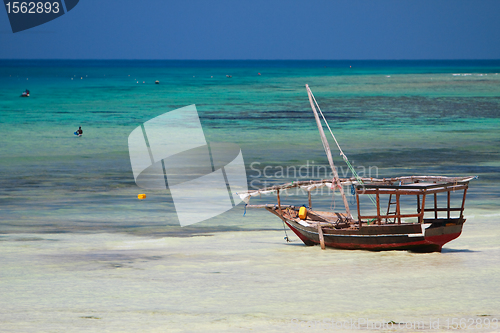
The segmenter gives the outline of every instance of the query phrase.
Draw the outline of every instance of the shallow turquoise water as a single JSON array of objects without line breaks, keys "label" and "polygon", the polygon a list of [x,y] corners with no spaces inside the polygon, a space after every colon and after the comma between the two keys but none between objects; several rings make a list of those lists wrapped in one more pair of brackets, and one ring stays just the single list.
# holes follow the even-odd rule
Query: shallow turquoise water
[{"label": "shallow turquoise water", "polygon": [[[500,61],[434,62],[320,62],[255,61],[243,62],[47,61],[1,61],[0,66],[0,104],[2,143],[0,150],[0,162],[4,171],[1,176],[1,206],[4,222],[0,226],[2,232],[26,230],[37,225],[50,229],[100,231],[105,224],[105,229],[132,232],[151,232],[150,227],[170,234],[179,232],[169,193],[150,193],[146,202],[136,201],[138,189],[134,184],[128,157],[127,138],[132,129],[157,115],[187,105],[196,104],[208,142],[236,142],[242,149],[251,186],[256,187],[298,178],[257,177],[265,167],[300,167],[308,163],[325,166],[326,162],[304,88],[305,82],[310,85],[345,151],[359,171],[371,167],[382,176],[418,174],[478,175],[480,180],[473,183],[468,204],[497,209],[500,154],[499,120],[500,114]],[[196,227],[225,230],[229,228],[269,228],[268,222],[249,225],[230,212]],[[76,139],[72,134],[80,125],[84,128],[84,136]],[[30,88],[31,98],[19,98],[20,92]],[[331,197],[315,199],[321,204],[330,205]],[[336,161],[342,172],[348,171],[338,157]],[[308,179],[315,175],[303,173],[302,177]]]}]

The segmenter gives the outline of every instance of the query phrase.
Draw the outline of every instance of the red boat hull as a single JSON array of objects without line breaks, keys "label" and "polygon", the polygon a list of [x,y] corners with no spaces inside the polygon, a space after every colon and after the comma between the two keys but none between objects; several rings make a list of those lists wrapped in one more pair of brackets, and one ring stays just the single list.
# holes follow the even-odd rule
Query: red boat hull
[{"label": "red boat hull", "polygon": [[[377,251],[392,250],[409,250],[415,252],[441,252],[443,245],[460,236],[463,224],[466,220],[462,220],[452,221],[455,223],[444,223],[440,221],[437,223],[425,223],[425,230],[420,224],[382,225],[363,226],[361,229],[353,230],[323,229],[325,246],[329,247],[343,249],[357,249]],[[312,228],[303,226],[295,221],[287,220],[286,223],[291,230],[308,246],[320,244],[318,232]]]}]

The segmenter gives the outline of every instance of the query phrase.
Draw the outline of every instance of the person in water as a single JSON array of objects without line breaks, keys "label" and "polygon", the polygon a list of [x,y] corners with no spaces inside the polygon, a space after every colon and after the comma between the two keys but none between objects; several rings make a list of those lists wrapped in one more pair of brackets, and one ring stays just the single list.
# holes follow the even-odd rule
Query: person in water
[{"label": "person in water", "polygon": [[83,130],[81,129],[81,125],[78,130],[75,132],[79,135],[82,135],[83,134]]}]

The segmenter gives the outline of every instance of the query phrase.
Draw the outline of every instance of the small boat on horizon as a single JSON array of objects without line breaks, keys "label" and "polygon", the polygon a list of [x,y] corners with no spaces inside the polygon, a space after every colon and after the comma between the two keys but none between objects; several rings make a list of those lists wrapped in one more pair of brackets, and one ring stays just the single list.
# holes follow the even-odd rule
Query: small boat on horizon
[{"label": "small boat on horizon", "polygon": [[[443,245],[460,236],[465,219],[463,215],[468,184],[476,176],[458,177],[430,176],[412,176],[377,179],[359,177],[340,147],[309,87],[306,85],[310,103],[313,111],[323,144],[333,175],[333,179],[300,181],[239,193],[240,198],[246,202],[248,208],[263,208],[280,218],[299,238],[307,246],[320,244],[322,249],[329,247],[341,249],[358,249],[379,251],[388,250],[407,250],[415,252],[441,252]],[[321,211],[312,209],[311,191],[326,187],[334,190],[339,190],[345,207],[345,212]],[[316,107],[334,139],[344,160],[355,177],[341,179],[333,162],[330,148]],[[308,194],[308,204],[301,207],[281,204],[280,193],[290,189],[302,189]],[[249,205],[249,198],[264,194],[277,194],[277,204]],[[352,216],[347,198],[343,190],[344,186],[351,186],[352,192],[356,197],[357,217]],[[361,204],[360,196],[368,196],[374,207],[367,213],[362,213],[361,208],[366,209],[366,204]],[[412,209],[410,202],[416,203]]]},{"label": "small boat on horizon", "polygon": [[28,97],[30,96],[30,92],[27,88],[21,95],[20,97]]}]

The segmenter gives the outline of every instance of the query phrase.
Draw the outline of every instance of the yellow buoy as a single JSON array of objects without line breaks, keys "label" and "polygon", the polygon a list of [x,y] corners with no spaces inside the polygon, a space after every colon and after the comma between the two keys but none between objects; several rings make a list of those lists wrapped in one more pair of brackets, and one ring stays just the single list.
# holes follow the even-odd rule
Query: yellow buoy
[{"label": "yellow buoy", "polygon": [[142,200],[146,198],[146,194],[138,194],[138,199]]},{"label": "yellow buoy", "polygon": [[299,212],[299,218],[303,220],[305,220],[307,217],[307,211],[306,207],[300,207]]}]

